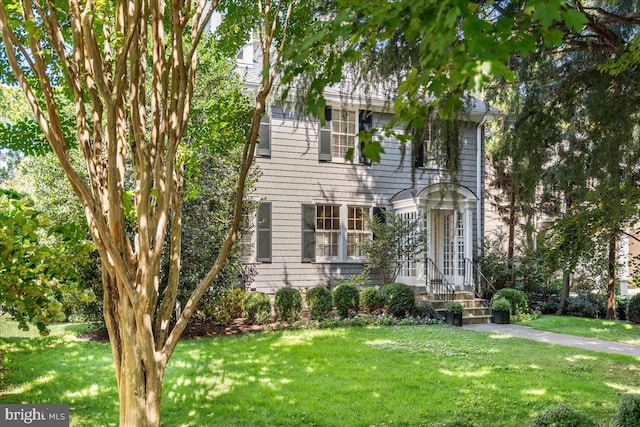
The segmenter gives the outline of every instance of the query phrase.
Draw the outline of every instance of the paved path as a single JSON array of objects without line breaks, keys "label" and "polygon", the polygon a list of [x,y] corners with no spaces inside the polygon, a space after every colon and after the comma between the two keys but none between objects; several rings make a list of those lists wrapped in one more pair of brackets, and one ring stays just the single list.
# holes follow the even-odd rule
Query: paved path
[{"label": "paved path", "polygon": [[512,324],[503,325],[490,323],[492,324],[480,324],[463,326],[466,329],[478,331],[503,334],[515,337],[529,339],[547,343],[575,347],[598,352],[603,352],[620,354],[634,356],[640,358],[640,345],[627,344],[596,339],[536,330],[530,327]]}]

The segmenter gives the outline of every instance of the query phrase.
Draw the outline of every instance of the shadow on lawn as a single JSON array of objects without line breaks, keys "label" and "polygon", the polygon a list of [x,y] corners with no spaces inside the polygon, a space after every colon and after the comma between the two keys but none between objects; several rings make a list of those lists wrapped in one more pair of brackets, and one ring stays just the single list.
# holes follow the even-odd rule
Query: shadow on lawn
[{"label": "shadow on lawn", "polygon": [[[386,328],[383,333],[373,333],[366,328],[356,328],[272,333],[256,336],[183,342],[166,375],[163,403],[163,421],[165,425],[337,425],[425,425],[460,418],[474,425],[519,426],[527,424],[534,414],[554,403],[566,402],[577,408],[598,414],[611,413],[617,404],[616,386],[633,367],[627,360],[594,355],[585,357],[566,347],[543,353],[539,344],[517,339],[492,340],[489,336],[474,335],[439,327],[415,328]],[[604,383],[594,372],[607,371]],[[640,388],[637,380],[632,387]]]},{"label": "shadow on lawn", "polygon": [[[584,353],[571,348],[546,346],[524,340],[492,336],[443,327],[398,327],[384,328],[345,328],[266,333],[231,337],[186,340],[179,344],[165,375],[161,420],[164,426],[249,425],[312,425],[331,426],[354,425],[425,425],[455,419],[466,420],[470,425],[525,426],[535,413],[554,403],[564,402],[604,417],[617,407],[620,392],[640,391],[640,368],[629,358]],[[51,338],[41,339],[0,339],[6,362],[5,381],[11,388],[0,392],[0,403],[62,403],[71,405],[72,426],[93,426],[115,424],[118,418],[117,393],[109,344]]]}]

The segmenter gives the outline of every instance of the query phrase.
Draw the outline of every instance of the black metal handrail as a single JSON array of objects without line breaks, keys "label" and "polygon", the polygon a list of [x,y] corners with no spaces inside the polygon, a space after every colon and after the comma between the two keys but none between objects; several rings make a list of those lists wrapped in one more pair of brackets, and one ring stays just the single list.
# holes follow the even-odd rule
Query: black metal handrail
[{"label": "black metal handrail", "polygon": [[428,257],[425,264],[426,270],[426,284],[427,290],[445,302],[454,301],[455,289],[437,267],[435,263]]},{"label": "black metal handrail", "polygon": [[465,288],[469,288],[472,289],[476,297],[485,300],[490,300],[495,290],[495,288],[491,282],[486,278],[478,267],[469,259],[465,257],[464,284]]}]

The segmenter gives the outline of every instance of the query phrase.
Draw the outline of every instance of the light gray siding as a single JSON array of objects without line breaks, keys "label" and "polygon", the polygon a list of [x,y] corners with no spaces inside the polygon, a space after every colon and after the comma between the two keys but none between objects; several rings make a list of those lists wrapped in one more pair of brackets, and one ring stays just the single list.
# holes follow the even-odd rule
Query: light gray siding
[{"label": "light gray siding", "polygon": [[[302,204],[330,204],[390,207],[389,201],[393,195],[414,185],[418,186],[451,181],[449,174],[442,170],[419,169],[415,171],[415,180],[412,184],[411,147],[406,148],[404,155],[396,138],[386,138],[381,141],[385,151],[380,162],[369,166],[346,162],[339,158],[327,163],[318,160],[319,135],[319,122],[312,119],[298,120],[282,112],[278,105],[272,108],[270,157],[257,157],[256,162],[261,174],[256,186],[255,198],[271,203],[272,237],[271,263],[255,263],[256,277],[249,287],[260,291],[272,293],[282,286],[311,287],[344,278],[360,273],[363,266],[360,261],[302,263]],[[477,129],[471,124],[461,129],[461,167],[456,182],[475,193],[477,185],[476,139]],[[379,127],[384,121],[384,114],[374,114],[374,127]],[[474,217],[474,237],[480,222]]]}]

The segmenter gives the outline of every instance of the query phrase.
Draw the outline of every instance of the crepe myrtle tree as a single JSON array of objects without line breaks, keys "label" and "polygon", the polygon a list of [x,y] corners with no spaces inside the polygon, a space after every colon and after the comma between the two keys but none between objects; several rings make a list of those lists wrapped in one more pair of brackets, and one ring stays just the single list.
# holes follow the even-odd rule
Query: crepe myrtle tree
[{"label": "crepe myrtle tree", "polygon": [[[120,426],[159,426],[163,376],[168,362],[199,300],[219,273],[237,236],[241,218],[246,175],[250,169],[264,105],[272,86],[285,40],[294,0],[263,0],[225,4],[225,20],[237,20],[245,30],[239,42],[249,34],[248,28],[258,28],[263,72],[256,94],[250,128],[245,140],[237,186],[233,220],[213,266],[192,293],[175,323],[170,321],[178,291],[181,254],[181,218],[183,195],[183,169],[180,153],[181,141],[189,116],[197,65],[197,48],[213,12],[222,5],[217,1],[171,0],[62,1],[50,0],[5,0],[0,3],[0,55],[2,78],[19,86],[26,95],[34,117],[82,205],[92,237],[101,259],[104,296],[103,309],[114,361],[120,408]],[[164,241],[170,229],[169,275],[165,292],[160,292],[159,277]],[[70,161],[68,148],[78,144],[83,154],[88,179],[84,179]],[[64,114],[61,105],[70,98],[74,107],[73,137],[63,130]]]}]

